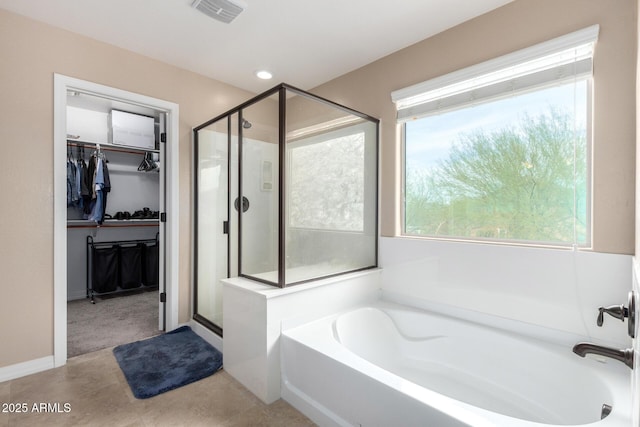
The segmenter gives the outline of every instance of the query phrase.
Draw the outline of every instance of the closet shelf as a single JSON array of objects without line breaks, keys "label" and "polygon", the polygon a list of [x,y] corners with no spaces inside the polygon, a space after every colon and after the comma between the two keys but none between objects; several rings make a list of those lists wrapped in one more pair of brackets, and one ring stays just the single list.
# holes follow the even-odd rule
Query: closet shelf
[{"label": "closet shelf", "polygon": [[[107,219],[98,227],[103,227],[107,228],[112,227],[157,227],[160,223],[159,219],[141,219],[119,220]],[[79,220],[67,220],[67,228],[94,228],[99,226],[94,221],[77,219]]]},{"label": "closet shelf", "polygon": [[97,145],[100,145],[100,149],[103,151],[122,152],[120,153],[138,154],[150,152],[151,153],[160,153],[160,150],[152,149],[148,149],[132,147],[123,147],[107,143],[101,143],[86,141],[71,139],[67,139],[67,146],[76,146],[80,147],[84,146],[97,147]]}]

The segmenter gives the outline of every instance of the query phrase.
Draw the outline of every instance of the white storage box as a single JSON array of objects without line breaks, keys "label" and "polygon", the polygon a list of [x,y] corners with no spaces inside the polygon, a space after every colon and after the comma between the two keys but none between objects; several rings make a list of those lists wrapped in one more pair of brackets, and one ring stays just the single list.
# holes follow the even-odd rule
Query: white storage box
[{"label": "white storage box", "polygon": [[155,148],[155,142],[154,119],[155,118],[136,114],[114,110],[112,110],[109,116],[109,140],[110,144],[154,150]]}]

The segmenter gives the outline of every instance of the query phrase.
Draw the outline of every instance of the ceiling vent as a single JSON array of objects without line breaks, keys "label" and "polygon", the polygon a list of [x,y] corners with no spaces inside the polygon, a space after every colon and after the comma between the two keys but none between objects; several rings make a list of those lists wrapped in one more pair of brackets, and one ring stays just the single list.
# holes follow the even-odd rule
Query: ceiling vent
[{"label": "ceiling vent", "polygon": [[191,6],[208,16],[225,23],[230,23],[242,12],[246,9],[247,5],[239,0],[195,0]]}]

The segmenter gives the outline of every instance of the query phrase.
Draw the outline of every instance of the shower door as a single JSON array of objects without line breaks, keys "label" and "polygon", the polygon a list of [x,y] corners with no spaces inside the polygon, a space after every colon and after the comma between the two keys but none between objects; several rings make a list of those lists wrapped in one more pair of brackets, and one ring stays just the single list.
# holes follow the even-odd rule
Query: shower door
[{"label": "shower door", "polygon": [[223,327],[222,304],[222,288],[221,279],[237,275],[232,266],[237,265],[231,254],[238,253],[234,249],[238,242],[229,236],[237,236],[237,222],[234,216],[230,214],[230,200],[234,199],[233,194],[237,194],[237,169],[228,165],[237,163],[238,143],[237,125],[239,115],[233,114],[198,128],[194,131],[195,155],[195,195],[194,199],[195,213],[194,233],[195,239],[194,292],[194,318],[220,335]]},{"label": "shower door", "polygon": [[221,279],[240,276],[254,276],[259,280],[277,280],[278,228],[278,118],[278,92],[212,120],[194,129],[194,168],[195,172],[194,203],[195,208],[194,229],[195,250],[194,281],[194,319],[221,335],[223,327],[223,303]]}]

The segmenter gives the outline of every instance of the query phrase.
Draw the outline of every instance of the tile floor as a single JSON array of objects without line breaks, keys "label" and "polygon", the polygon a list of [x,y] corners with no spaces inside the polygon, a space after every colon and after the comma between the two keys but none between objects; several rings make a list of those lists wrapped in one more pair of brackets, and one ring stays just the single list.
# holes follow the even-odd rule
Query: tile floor
[{"label": "tile floor", "polygon": [[[282,400],[266,405],[223,370],[198,382],[167,392],[149,399],[139,400],[134,398],[110,348],[69,359],[65,366],[14,380],[0,383],[0,427],[17,426],[178,426],[222,426],[226,427],[249,426],[314,426],[313,422]],[[28,413],[3,413],[6,404],[27,403]],[[41,413],[32,411],[34,404],[47,403],[54,408],[57,403],[61,412]],[[70,410],[65,413],[65,403]]]}]

